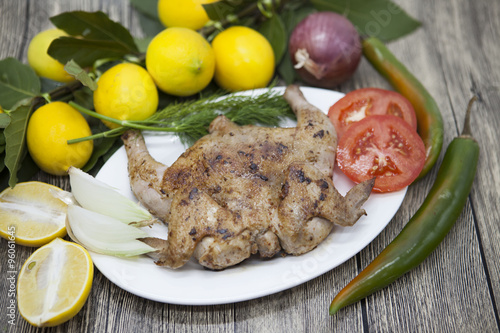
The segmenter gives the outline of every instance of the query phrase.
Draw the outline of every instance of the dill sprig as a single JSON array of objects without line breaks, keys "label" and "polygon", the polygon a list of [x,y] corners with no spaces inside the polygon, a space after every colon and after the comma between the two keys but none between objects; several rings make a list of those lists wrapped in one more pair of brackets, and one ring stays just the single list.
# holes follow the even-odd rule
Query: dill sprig
[{"label": "dill sprig", "polygon": [[72,102],[71,104],[80,111],[91,116],[117,124],[121,127],[82,138],[68,141],[72,143],[93,139],[121,135],[126,129],[131,128],[147,131],[160,131],[176,133],[184,144],[191,144],[208,133],[208,128],[213,119],[220,115],[224,115],[234,122],[239,125],[257,124],[263,126],[278,126],[283,119],[287,118],[296,119],[288,104],[280,94],[270,89],[261,94],[246,95],[234,94],[224,96],[220,94],[216,94],[203,98],[183,101],[170,104],[147,119],[142,121],[123,121],[101,115],[93,111],[84,108]]}]

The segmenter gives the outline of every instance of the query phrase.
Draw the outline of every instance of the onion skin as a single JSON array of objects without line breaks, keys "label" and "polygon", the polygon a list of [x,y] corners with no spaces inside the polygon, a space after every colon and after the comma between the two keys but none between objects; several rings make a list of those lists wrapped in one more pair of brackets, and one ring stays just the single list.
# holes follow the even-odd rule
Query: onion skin
[{"label": "onion skin", "polygon": [[[289,51],[296,70],[301,79],[311,85],[324,88],[333,88],[346,81],[353,75],[359,64],[362,55],[361,40],[356,28],[348,19],[341,15],[333,12],[318,12],[309,15],[294,28],[289,41]],[[309,58],[300,65],[300,55]]]}]

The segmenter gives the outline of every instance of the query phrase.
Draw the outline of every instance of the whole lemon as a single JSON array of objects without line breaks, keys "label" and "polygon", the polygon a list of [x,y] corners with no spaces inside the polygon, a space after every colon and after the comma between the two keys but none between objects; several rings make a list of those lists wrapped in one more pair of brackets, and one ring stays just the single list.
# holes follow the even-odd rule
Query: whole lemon
[{"label": "whole lemon", "polygon": [[158,12],[159,18],[163,25],[167,27],[183,27],[195,30],[201,29],[209,20],[207,14],[202,5],[203,4],[215,2],[219,0],[159,0],[158,3]]},{"label": "whole lemon", "polygon": [[28,62],[38,76],[44,77],[53,80],[60,82],[70,82],[74,80],[74,77],[68,74],[64,69],[64,65],[53,58],[47,53],[49,47],[52,41],[62,36],[68,36],[64,31],[57,29],[50,29],[38,33],[30,42],[28,47],[27,56]]},{"label": "whole lemon", "polygon": [[215,74],[215,80],[218,85],[225,89],[232,91],[236,91],[260,88],[267,86],[274,74],[275,62],[274,52],[270,44],[266,38],[258,32],[250,28],[241,26],[233,26],[223,31],[216,36],[212,42],[212,46],[215,54],[216,63]]},{"label": "whole lemon", "polygon": [[214,74],[215,62],[214,53],[211,46],[203,36],[195,31],[187,28],[174,27],[166,29],[155,36],[149,45],[146,54],[146,68],[153,78],[157,86],[163,91],[169,94],[179,96],[190,96],[200,91],[206,87],[212,79]]},{"label": "whole lemon", "polygon": [[[97,113],[119,120],[144,120],[156,112],[158,106],[159,100],[157,88],[152,78],[144,68],[138,65],[130,63],[124,63],[113,66],[109,69],[98,79],[97,86],[98,86],[93,95],[94,107]],[[120,125],[106,121],[103,122],[110,128],[118,128]]]},{"label": "whole lemon", "polygon": [[91,156],[93,148],[93,141],[90,140],[72,144],[67,143],[68,140],[84,137],[91,135],[91,130],[86,120],[79,112],[65,102],[52,102],[39,108],[34,112],[29,121],[27,131],[27,144],[30,155],[38,166],[45,172],[55,175],[65,175],[70,166],[74,166],[80,168],[84,166]]}]

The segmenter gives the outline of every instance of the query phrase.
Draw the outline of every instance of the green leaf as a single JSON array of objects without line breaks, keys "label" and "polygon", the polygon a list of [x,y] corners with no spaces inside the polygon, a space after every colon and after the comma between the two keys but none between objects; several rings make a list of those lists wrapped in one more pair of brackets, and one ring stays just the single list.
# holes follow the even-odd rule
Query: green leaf
[{"label": "green leaf", "polygon": [[151,41],[154,37],[145,37],[147,38],[136,39],[136,44],[137,44],[140,51],[141,52],[145,53],[146,52],[149,45]]},{"label": "green leaf", "polygon": [[3,165],[2,170],[0,173],[0,192],[4,190],[4,189],[8,187],[9,174],[8,170],[5,169],[5,166],[3,162],[2,163]]},{"label": "green leaf", "polygon": [[158,19],[158,0],[130,0],[130,2],[134,8],[138,10],[140,12],[154,19]]},{"label": "green leaf", "polygon": [[298,23],[304,19],[309,15],[317,11],[311,6],[306,6],[300,3],[300,7],[294,6],[286,6],[281,13],[281,17],[287,30],[287,34],[290,35]]},{"label": "green leaf", "polygon": [[12,109],[16,103],[22,99],[34,97],[39,95],[41,87],[39,78],[31,67],[23,64],[17,60],[10,57],[0,61],[0,105],[5,109]]},{"label": "green leaf", "polygon": [[385,41],[390,41],[396,39],[412,32],[422,24],[411,17],[397,5],[389,0],[310,0],[316,9],[325,11],[330,10],[345,15],[356,27],[362,36],[373,36]]},{"label": "green leaf", "polygon": [[114,144],[102,157],[102,159],[104,163],[108,161],[121,146],[123,146],[123,141],[121,140],[116,140]]},{"label": "green leaf", "polygon": [[292,84],[295,80],[297,76],[296,77],[296,72],[293,66],[289,52],[287,50],[282,60],[279,65],[278,64],[277,70],[282,79],[284,80],[287,85]]},{"label": "green leaf", "polygon": [[92,160],[94,156],[93,155],[89,161],[82,169],[88,173],[95,176],[101,168],[106,162],[124,143],[117,137],[115,138],[106,138],[102,143],[102,148],[100,144],[99,148],[95,148],[96,152],[96,157],[99,155],[96,159],[94,164]]},{"label": "green leaf", "polygon": [[27,152],[26,139],[26,131],[29,118],[34,106],[34,102],[29,105],[22,105],[10,112],[11,119],[11,123],[5,128],[4,132],[6,143],[6,149],[5,164],[10,172],[9,184],[12,188],[18,181],[18,177],[17,174],[21,167]]},{"label": "green leaf", "polygon": [[218,21],[225,20],[229,16],[239,12],[240,9],[244,8],[243,1],[239,0],[223,0],[219,1],[207,4],[202,4],[209,18],[214,21]]},{"label": "green leaf", "polygon": [[3,154],[5,151],[5,139],[4,134],[2,129],[0,132],[0,155],[1,153],[0,160],[1,165],[0,172],[2,171],[5,166],[5,161],[4,163],[5,155]]},{"label": "green leaf", "polygon": [[97,140],[94,140],[94,145],[92,154],[89,160],[86,164],[82,169],[83,171],[87,172],[94,168],[98,162],[99,158],[103,156],[112,148],[116,141],[117,141],[118,137],[108,137]]},{"label": "green leaf", "polygon": [[82,87],[84,88],[78,90],[73,93],[73,98],[74,102],[88,109],[93,109],[94,105],[93,104],[93,92],[87,87]]},{"label": "green leaf", "polygon": [[[301,1],[292,1],[287,3],[283,9],[280,14],[282,21],[285,25],[286,31],[288,38],[298,23],[312,13],[317,11],[310,5],[306,5]],[[291,84],[296,80],[297,76],[296,72],[293,66],[290,55],[287,47],[280,63],[277,66],[277,71],[286,84]]]},{"label": "green leaf", "polygon": [[41,89],[41,93],[49,93],[54,90],[64,85],[64,83],[49,79],[48,78],[40,77]]},{"label": "green leaf", "polygon": [[[93,149],[92,154],[89,160],[82,168],[83,171],[88,172],[93,174],[97,173],[104,163],[105,157],[108,152],[113,150],[117,143],[122,146],[122,142],[119,138],[119,133],[112,136],[103,137],[93,140]],[[103,123],[101,120],[84,114],[88,122],[90,127],[93,134],[105,132],[105,131],[110,130]]]},{"label": "green leaf", "polygon": [[259,31],[262,34],[267,38],[271,45],[274,51],[275,59],[276,64],[278,64],[282,58],[286,50],[287,46],[288,37],[285,26],[283,22],[279,16],[275,14],[271,18],[267,20],[260,26]]},{"label": "green leaf", "polygon": [[[165,26],[159,21],[157,9],[158,9],[158,0],[130,0],[131,4],[137,11],[137,15],[141,27],[143,32],[147,36],[156,36],[157,34],[165,29]],[[141,51],[142,51],[141,45],[137,43],[136,39],[136,43]]]},{"label": "green leaf", "polygon": [[[155,36],[162,31],[165,30],[165,27],[158,19],[152,18],[149,16],[138,11],[137,15],[142,30],[144,34],[144,35],[153,37],[154,36]],[[137,44],[140,51],[142,51],[141,46],[142,45],[138,44],[136,39],[136,44]]]},{"label": "green leaf", "polygon": [[50,18],[51,22],[57,27],[65,31],[72,36],[80,36],[87,40],[94,40],[114,42],[115,44],[120,45],[119,49],[126,49],[130,54],[138,51],[137,47],[131,34],[124,26],[117,22],[112,21],[106,14],[100,11],[96,12],[74,11],[72,12],[65,12]]},{"label": "green leaf", "polygon": [[123,44],[114,41],[96,40],[82,39],[71,37],[60,37],[52,42],[48,50],[48,54],[62,63],[66,63],[73,60],[82,67],[92,66],[96,60],[108,58],[120,58],[130,53],[130,49],[123,46]]},{"label": "green leaf", "polygon": [[[24,159],[22,167],[19,171],[17,175],[18,179],[18,183],[27,181],[31,179],[40,169],[28,154]],[[0,191],[4,190],[9,185],[12,187],[14,186],[9,183],[10,177],[9,170],[2,170],[0,174]]]},{"label": "green leaf", "polygon": [[74,60],[70,60],[64,67],[64,68],[69,74],[73,76],[85,86],[94,91],[97,89],[97,83],[89,76],[87,72],[78,65]]},{"label": "green leaf", "polygon": [[9,125],[11,120],[9,115],[4,113],[0,113],[0,128],[5,128]]}]

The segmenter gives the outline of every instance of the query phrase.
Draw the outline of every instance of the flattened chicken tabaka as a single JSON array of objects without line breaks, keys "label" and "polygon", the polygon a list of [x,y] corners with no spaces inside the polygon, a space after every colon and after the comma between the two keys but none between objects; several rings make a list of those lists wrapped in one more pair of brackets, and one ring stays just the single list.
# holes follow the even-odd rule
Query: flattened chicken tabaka
[{"label": "flattened chicken tabaka", "polygon": [[193,255],[204,267],[219,270],[234,265],[257,253],[264,257],[272,257],[282,250],[287,254],[298,255],[311,251],[327,237],[335,224],[343,226],[351,226],[366,212],[360,207],[367,200],[373,186],[372,180],[354,186],[344,197],[335,189],[332,179],[337,143],[336,132],[328,117],[318,109],[307,102],[298,86],[289,86],[283,95],[297,116],[297,126],[293,128],[269,128],[250,125],[238,126],[224,116],[217,117],[210,125],[209,133],[184,152],[170,167],[156,161],[151,157],[140,132],[130,130],[122,136],[128,157],[128,166],[131,188],[137,199],[157,217],[168,224],[168,239],[146,238],[142,240],[157,249],[154,256],[158,265],[174,268],[182,267]]}]

